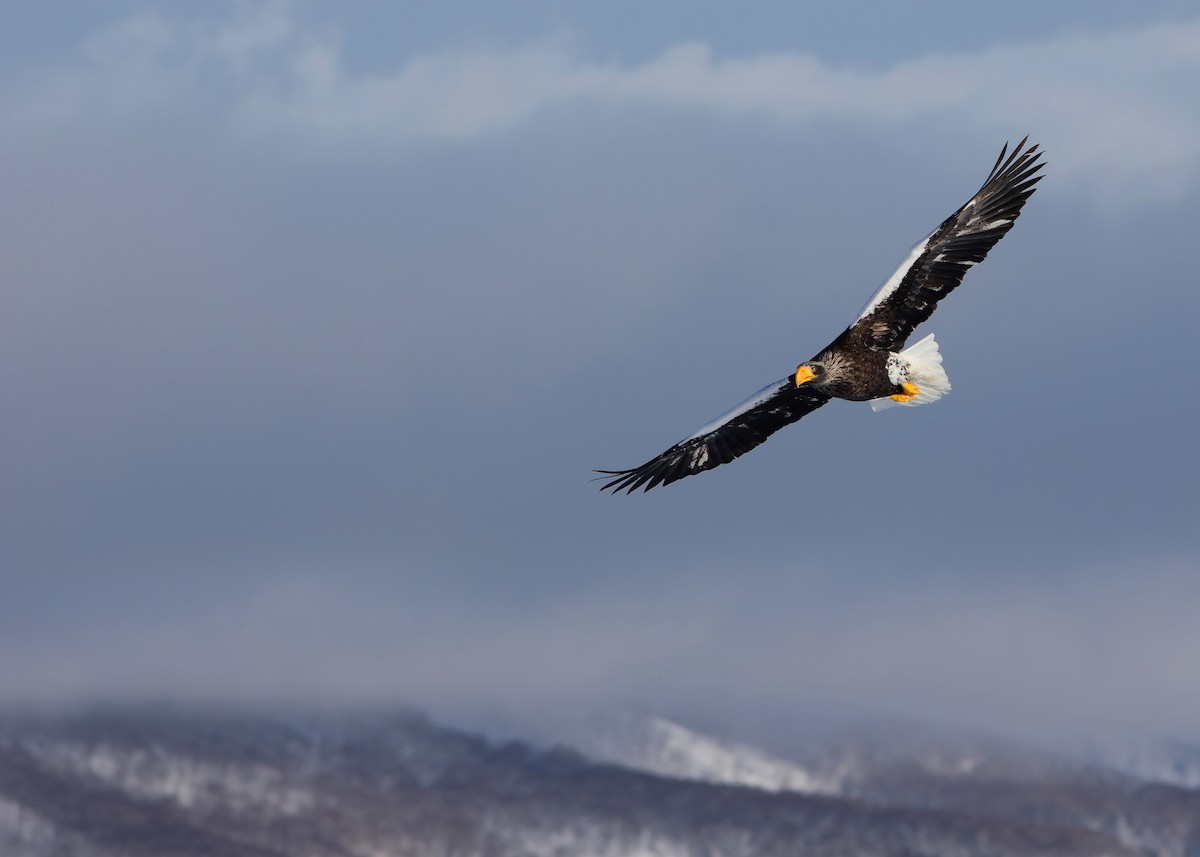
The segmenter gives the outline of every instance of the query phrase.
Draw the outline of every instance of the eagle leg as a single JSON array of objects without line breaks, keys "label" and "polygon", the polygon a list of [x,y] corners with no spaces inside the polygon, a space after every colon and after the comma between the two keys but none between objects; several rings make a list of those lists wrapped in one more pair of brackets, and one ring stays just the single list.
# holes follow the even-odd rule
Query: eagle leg
[{"label": "eagle leg", "polygon": [[920,389],[914,384],[907,381],[900,385],[904,393],[893,394],[890,398],[895,401],[901,403],[911,402],[920,393]]}]

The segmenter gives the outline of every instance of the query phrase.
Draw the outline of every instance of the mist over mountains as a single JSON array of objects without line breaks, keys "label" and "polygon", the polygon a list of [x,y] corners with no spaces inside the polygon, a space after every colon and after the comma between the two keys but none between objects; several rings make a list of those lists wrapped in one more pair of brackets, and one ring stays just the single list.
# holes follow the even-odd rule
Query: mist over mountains
[{"label": "mist over mountains", "polygon": [[575,746],[494,739],[437,723],[416,711],[400,709],[338,714],[114,706],[52,714],[8,711],[0,721],[0,852],[7,857],[140,857],[144,855],[464,855],[553,857],[815,855],[1200,855],[1200,791],[1154,777],[1142,754],[1140,775],[955,730],[876,724],[801,736],[787,759],[726,735],[718,738],[663,718],[623,717],[573,733]]}]

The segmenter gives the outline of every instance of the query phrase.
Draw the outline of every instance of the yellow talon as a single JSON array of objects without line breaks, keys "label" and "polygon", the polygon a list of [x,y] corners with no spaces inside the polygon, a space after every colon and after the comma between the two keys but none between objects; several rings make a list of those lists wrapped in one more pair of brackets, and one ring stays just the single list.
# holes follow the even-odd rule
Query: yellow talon
[{"label": "yellow talon", "polygon": [[901,403],[911,402],[921,392],[918,386],[910,382],[904,382],[901,386],[903,393],[893,394],[890,398],[895,401]]}]

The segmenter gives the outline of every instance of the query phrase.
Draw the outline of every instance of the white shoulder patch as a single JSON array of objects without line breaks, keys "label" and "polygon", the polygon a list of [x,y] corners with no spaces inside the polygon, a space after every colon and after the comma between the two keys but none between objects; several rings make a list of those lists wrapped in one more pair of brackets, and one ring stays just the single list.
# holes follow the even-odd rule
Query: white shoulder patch
[{"label": "white shoulder patch", "polygon": [[870,313],[898,288],[904,277],[927,247],[933,232],[932,232],[914,246],[901,264],[867,302],[855,320],[859,321]]}]

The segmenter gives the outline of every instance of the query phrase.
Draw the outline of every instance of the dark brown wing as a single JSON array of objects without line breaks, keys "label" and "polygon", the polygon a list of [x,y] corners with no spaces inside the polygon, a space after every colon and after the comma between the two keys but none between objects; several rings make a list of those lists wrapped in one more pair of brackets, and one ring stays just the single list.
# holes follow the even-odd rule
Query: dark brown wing
[{"label": "dark brown wing", "polygon": [[835,343],[888,351],[898,351],[917,326],[929,318],[939,301],[959,285],[968,269],[982,261],[990,250],[1011,228],[1041,176],[1035,174],[1044,166],[1036,144],[1025,149],[1027,138],[1019,143],[1008,157],[1006,144],[984,184],[974,196],[913,249],[902,264],[870,300],[856,321]]},{"label": "dark brown wing", "polygon": [[595,470],[608,480],[600,489],[631,493],[640,487],[647,491],[661,484],[666,485],[685,477],[711,469],[731,461],[761,444],[774,432],[812,412],[829,400],[828,396],[796,386],[791,376],[762,389],[737,406],[700,429],[695,433],[639,467],[627,470],[611,471]]}]

